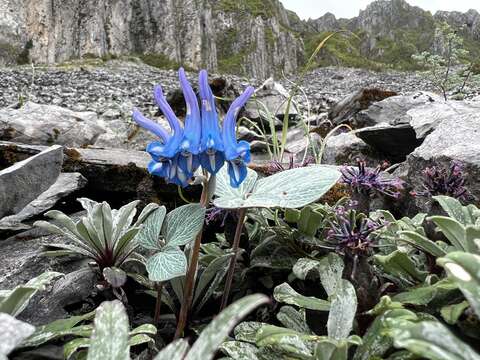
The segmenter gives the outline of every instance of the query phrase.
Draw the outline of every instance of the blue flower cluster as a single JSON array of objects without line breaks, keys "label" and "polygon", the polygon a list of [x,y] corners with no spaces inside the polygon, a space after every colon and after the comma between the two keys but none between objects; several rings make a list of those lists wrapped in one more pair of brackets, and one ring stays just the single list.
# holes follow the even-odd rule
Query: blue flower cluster
[{"label": "blue flower cluster", "polygon": [[247,174],[246,164],[250,162],[250,144],[245,141],[236,141],[236,120],[239,112],[254,92],[254,87],[248,87],[243,94],[233,101],[224,119],[222,129],[220,126],[213,93],[208,83],[208,73],[203,69],[199,75],[199,86],[201,109],[194,91],[187,79],[184,70],[179,68],[179,77],[187,108],[184,127],[180,122],[167,102],[161,87],[157,85],[154,89],[155,101],[165,116],[171,128],[171,134],[159,124],[143,116],[137,109],[133,109],[133,119],[141,126],[159,137],[159,141],[154,141],[148,144],[147,151],[153,159],[148,166],[148,171],[152,174],[163,178],[170,183],[174,183],[183,187],[187,186],[196,171],[200,166],[214,176],[227,163],[231,187],[238,187],[243,181]]}]

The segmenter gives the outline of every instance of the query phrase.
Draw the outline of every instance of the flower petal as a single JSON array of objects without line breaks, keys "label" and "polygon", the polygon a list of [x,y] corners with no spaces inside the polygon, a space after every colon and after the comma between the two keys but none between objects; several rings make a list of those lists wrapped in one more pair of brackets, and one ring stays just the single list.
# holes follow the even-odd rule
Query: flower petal
[{"label": "flower petal", "polygon": [[200,94],[202,106],[202,137],[201,141],[202,151],[206,151],[208,149],[214,149],[218,151],[223,151],[223,145],[220,132],[215,104],[214,97],[208,82],[208,75],[206,71],[202,70],[199,75],[199,80]]},{"label": "flower petal", "polygon": [[225,157],[223,152],[219,151],[215,151],[205,151],[200,154],[200,162],[203,168],[209,172],[214,175],[223,167],[225,161]]},{"label": "flower petal", "polygon": [[197,98],[191,86],[186,77],[184,69],[180,67],[179,72],[179,77],[186,104],[187,111],[185,120],[184,135],[184,140],[182,143],[182,148],[194,154],[198,154],[199,150],[201,135],[201,120],[199,107]]},{"label": "flower petal", "polygon": [[170,138],[170,136],[166,130],[159,124],[143,116],[137,108],[134,108],[133,111],[132,116],[135,122],[141,127],[151,132],[157,136],[162,139],[163,143],[166,143]]},{"label": "flower petal", "polygon": [[176,138],[181,138],[183,135],[183,130],[180,123],[167,101],[163,93],[162,89],[160,85],[156,85],[154,88],[154,96],[157,104],[165,116],[173,132],[172,136]]},{"label": "flower petal", "polygon": [[170,166],[170,162],[169,161],[157,162],[153,160],[148,164],[147,170],[148,168],[149,173],[155,176],[163,177],[163,178],[167,177],[169,170]]},{"label": "flower petal", "polygon": [[238,156],[236,134],[235,130],[237,117],[240,110],[250,98],[254,91],[254,87],[248,87],[239,97],[234,100],[229,109],[227,113],[223,122],[222,136],[225,149],[226,160],[232,160]]},{"label": "flower petal", "polygon": [[238,188],[240,185],[245,179],[247,175],[247,168],[244,162],[242,161],[227,161],[227,169],[230,179],[230,185],[235,188]]}]

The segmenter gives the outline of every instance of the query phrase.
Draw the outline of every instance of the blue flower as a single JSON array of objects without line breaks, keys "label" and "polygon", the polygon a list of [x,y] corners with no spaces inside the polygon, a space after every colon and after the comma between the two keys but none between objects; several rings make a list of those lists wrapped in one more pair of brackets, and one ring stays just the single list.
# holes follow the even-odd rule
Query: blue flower
[{"label": "blue flower", "polygon": [[236,120],[239,112],[254,92],[254,87],[248,87],[241,96],[234,100],[229,109],[223,122],[222,137],[224,148],[225,159],[227,163],[231,186],[236,188],[241,184],[247,175],[246,163],[250,163],[250,145],[248,142],[244,141],[237,142],[235,129],[236,127]]},{"label": "blue flower", "polygon": [[244,141],[237,142],[235,131],[238,113],[248,100],[255,90],[249,86],[242,95],[233,102],[224,120],[222,130],[220,127],[213,94],[208,82],[208,73],[203,69],[199,75],[199,84],[201,105],[200,109],[196,95],[186,77],[182,67],[179,71],[179,77],[187,108],[185,123],[183,127],[166,100],[161,87],[155,85],[154,96],[157,104],[165,116],[171,128],[171,132],[166,131],[162,126],[143,116],[137,109],[133,109],[133,119],[141,126],[159,137],[159,140],[149,143],[146,149],[153,159],[148,166],[148,171],[153,175],[163,177],[169,182],[185,187],[200,165],[213,176],[227,163],[230,182],[233,187],[238,187],[243,181],[247,174],[246,164],[250,161],[250,145]]},{"label": "blue flower", "polygon": [[200,160],[202,167],[212,174],[216,174],[224,164],[225,158],[223,151],[224,149],[220,131],[214,98],[212,91],[208,83],[208,75],[206,71],[202,70],[199,75],[200,98],[201,100],[202,127],[201,146],[202,152],[200,156]]},{"label": "blue flower", "polygon": [[194,172],[196,171],[200,164],[199,159],[201,135],[201,120],[199,107],[197,98],[191,86],[186,77],[184,69],[180,67],[179,74],[180,82],[186,103],[186,113],[184,133],[180,146],[179,167],[186,173],[188,177],[192,177]]}]

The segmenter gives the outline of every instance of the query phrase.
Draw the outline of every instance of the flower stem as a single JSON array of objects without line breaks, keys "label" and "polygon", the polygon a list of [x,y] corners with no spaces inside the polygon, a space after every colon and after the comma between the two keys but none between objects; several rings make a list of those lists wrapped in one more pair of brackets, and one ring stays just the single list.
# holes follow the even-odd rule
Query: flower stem
[{"label": "flower stem", "polygon": [[158,325],[159,322],[161,305],[162,291],[164,283],[163,282],[159,282],[155,284],[155,288],[157,292],[156,298],[156,302],[154,318],[153,321],[155,325]]},{"label": "flower stem", "polygon": [[246,213],[246,208],[242,208],[238,210],[238,220],[235,233],[232,247],[233,255],[230,261],[229,267],[228,271],[224,290],[220,307],[220,312],[226,307],[228,300],[231,287],[233,280],[234,272],[238,253],[240,240]]},{"label": "flower stem", "polygon": [[[195,284],[195,280],[198,264],[200,249],[202,238],[203,228],[196,237],[191,253],[191,257],[189,267],[186,276],[183,295],[183,298],[174,339],[177,339],[181,337],[185,328],[193,297],[193,291]],[[199,204],[206,208],[209,200],[208,192],[209,184],[205,181],[203,185],[203,188]],[[211,175],[209,181],[215,181],[215,177]]]}]

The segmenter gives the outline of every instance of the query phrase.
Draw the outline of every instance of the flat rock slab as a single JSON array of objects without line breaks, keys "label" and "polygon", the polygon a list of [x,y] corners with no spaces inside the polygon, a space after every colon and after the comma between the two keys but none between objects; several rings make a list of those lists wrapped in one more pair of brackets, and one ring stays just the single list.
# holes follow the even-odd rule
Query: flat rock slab
[{"label": "flat rock slab", "polygon": [[92,112],[75,112],[68,109],[53,105],[45,105],[28,102],[19,109],[4,109],[0,110],[0,139],[18,142],[37,144],[41,145],[56,144],[79,147],[94,144],[100,135],[105,132],[105,129],[98,125],[98,118],[96,113]]},{"label": "flat rock slab", "polygon": [[63,160],[63,146],[56,145],[51,147],[45,148],[39,153],[16,163],[0,171],[0,217],[18,213],[27,205],[54,184],[61,172]]},{"label": "flat rock slab", "polygon": [[86,185],[87,181],[80,173],[62,173],[54,184],[44,192],[36,199],[23,208],[20,212],[14,215],[8,216],[0,220],[0,230],[20,230],[32,228],[31,226],[21,222],[32,218],[52,208],[59,200],[72,193],[82,188]]},{"label": "flat rock slab", "polygon": [[[99,192],[120,199],[118,193],[122,195],[121,199],[139,199],[146,203],[152,202],[161,202],[172,207],[179,198],[177,185],[165,183],[162,178],[151,176],[146,169],[151,158],[146,152],[142,151],[115,149],[91,148],[84,149],[80,148],[64,148],[65,160],[63,164],[63,172],[77,172],[83,175],[88,181],[86,192]],[[0,166],[9,166],[12,161],[19,161],[39,152],[47,147],[0,141]],[[201,191],[200,185],[189,187],[183,191],[189,199]]]}]

